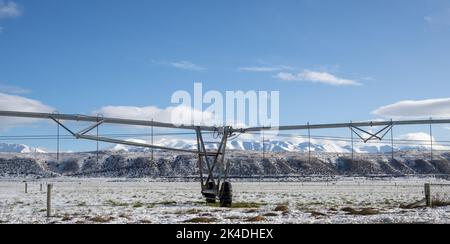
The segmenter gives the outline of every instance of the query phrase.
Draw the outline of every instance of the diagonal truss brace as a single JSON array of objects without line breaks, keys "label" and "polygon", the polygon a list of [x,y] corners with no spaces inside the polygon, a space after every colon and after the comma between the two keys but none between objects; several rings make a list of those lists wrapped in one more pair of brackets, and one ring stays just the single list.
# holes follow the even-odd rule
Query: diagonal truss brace
[{"label": "diagonal truss brace", "polygon": [[[93,125],[90,126],[84,129],[79,132],[74,132],[54,117],[50,116],[50,118],[77,139],[82,139],[94,141],[98,141],[110,143],[139,147],[150,148],[161,150],[170,151],[175,151],[187,153],[196,153],[194,154],[200,153],[195,150],[181,149],[165,147],[147,144],[116,139],[104,137],[95,136],[87,135],[86,134],[99,126],[104,123],[104,120],[99,121]],[[214,152],[209,152],[205,150],[199,154],[205,156],[215,156],[218,154]]]},{"label": "diagonal truss brace", "polygon": [[80,135],[84,135],[88,133],[98,127],[105,122],[103,121],[105,120],[102,120],[89,127],[80,131],[77,133],[75,134]]},{"label": "diagonal truss brace", "polygon": [[[375,133],[362,129],[356,126],[352,125],[349,126],[350,130],[354,133],[365,143],[366,143],[373,140],[383,140],[383,139],[389,131],[391,131],[394,126],[392,122],[391,124],[387,125]],[[361,133],[360,135],[361,131],[364,134],[370,135],[368,136],[370,137],[366,138],[365,139]],[[357,132],[359,131],[360,133]]]}]

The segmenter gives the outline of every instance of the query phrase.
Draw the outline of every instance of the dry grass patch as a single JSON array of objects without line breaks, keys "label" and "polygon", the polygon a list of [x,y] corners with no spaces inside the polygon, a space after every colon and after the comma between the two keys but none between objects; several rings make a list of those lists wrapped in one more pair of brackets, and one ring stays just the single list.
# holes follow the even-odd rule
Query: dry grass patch
[{"label": "dry grass patch", "polygon": [[119,218],[123,218],[129,220],[131,220],[131,216],[127,214],[123,213],[122,213],[118,215]]},{"label": "dry grass patch", "polygon": [[289,208],[287,204],[280,204],[275,207],[274,211],[279,212],[288,212],[289,210]]},{"label": "dry grass patch", "polygon": [[256,213],[259,211],[256,209],[250,209],[246,211],[244,212],[246,213]]},{"label": "dry grass patch", "polygon": [[201,213],[201,210],[199,209],[192,209],[188,210],[184,213],[187,214],[197,214]]},{"label": "dry grass patch", "polygon": [[253,217],[246,219],[246,222],[258,222],[267,221],[267,219],[263,216],[258,215],[258,216]]},{"label": "dry grass patch", "polygon": [[188,220],[185,220],[184,223],[210,223],[217,222],[217,220],[218,219],[214,218],[198,217],[197,218],[193,218]]},{"label": "dry grass patch", "polygon": [[232,204],[231,208],[259,208],[263,205],[262,203],[252,202],[237,202]]},{"label": "dry grass patch", "polygon": [[372,215],[376,215],[380,214],[380,210],[373,208],[363,208],[358,210],[350,207],[345,207],[347,208],[343,208],[340,210],[348,213],[346,214],[355,215],[360,215],[365,216]]},{"label": "dry grass patch", "polygon": [[95,217],[89,219],[89,220],[96,223],[106,223],[111,221],[114,220],[114,217],[110,216],[97,216]]},{"label": "dry grass patch", "polygon": [[61,220],[64,221],[69,221],[73,220],[73,216],[68,215],[70,214],[65,214]]},{"label": "dry grass patch", "polygon": [[144,206],[144,204],[140,202],[135,202],[132,207],[135,208],[140,208]]},{"label": "dry grass patch", "polygon": [[[253,202],[233,202],[230,208],[234,209],[247,208],[259,208],[263,205],[264,205],[263,203]],[[206,206],[211,207],[217,208],[220,207],[220,203],[218,202],[214,203],[210,203],[202,202],[201,204]]]},{"label": "dry grass patch", "polygon": [[225,219],[230,220],[237,220],[242,218],[238,216],[228,216],[230,217],[225,217]]},{"label": "dry grass patch", "polygon": [[123,203],[113,200],[108,200],[107,199],[106,204],[110,205],[114,207],[125,207],[129,205],[127,203]]},{"label": "dry grass patch", "polygon": [[81,202],[76,205],[79,207],[83,207],[87,206],[86,202]]},{"label": "dry grass patch", "polygon": [[174,201],[163,201],[156,204],[161,205],[175,205],[178,203]]},{"label": "dry grass patch", "polygon": [[311,216],[316,217],[324,217],[328,216],[327,214],[316,211],[310,211],[309,214],[310,212]]}]

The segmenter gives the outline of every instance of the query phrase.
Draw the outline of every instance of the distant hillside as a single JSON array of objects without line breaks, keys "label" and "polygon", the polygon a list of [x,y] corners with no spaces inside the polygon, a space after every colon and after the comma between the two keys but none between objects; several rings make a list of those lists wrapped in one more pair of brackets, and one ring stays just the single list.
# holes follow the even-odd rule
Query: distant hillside
[{"label": "distant hillside", "polygon": [[[306,153],[281,152],[277,153],[267,153],[265,158],[258,152],[230,151],[226,155],[232,166],[230,174],[234,176],[285,175],[355,176],[384,175],[398,176],[415,174],[419,175],[438,174],[450,174],[450,153],[436,153],[434,160],[430,161],[429,154],[417,151],[411,152],[398,153],[393,161],[388,154],[358,154],[353,162],[350,154],[336,153],[318,153],[313,155],[310,163]],[[42,177],[67,176],[86,177],[175,177],[198,176],[197,155],[178,154],[169,152],[155,152],[155,161],[151,160],[149,153],[135,152],[131,153],[123,152],[113,152],[105,151],[100,153],[98,163],[95,153],[79,153],[61,154],[61,159],[59,163],[55,161],[56,155],[48,153],[42,154],[4,153],[0,155],[0,177],[21,177],[25,176]]]}]

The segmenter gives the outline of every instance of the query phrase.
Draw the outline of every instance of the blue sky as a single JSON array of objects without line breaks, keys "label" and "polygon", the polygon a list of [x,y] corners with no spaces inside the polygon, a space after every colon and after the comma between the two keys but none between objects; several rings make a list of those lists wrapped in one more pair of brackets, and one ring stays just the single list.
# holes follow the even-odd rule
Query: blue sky
[{"label": "blue sky", "polygon": [[[438,0],[358,1],[292,0],[274,1],[264,0],[192,1],[170,0],[158,1],[136,0],[130,1],[108,0],[0,0],[0,93],[17,97],[32,99],[61,112],[90,114],[106,106],[155,106],[162,109],[171,106],[170,97],[175,90],[193,90],[193,82],[202,82],[205,90],[280,90],[281,124],[295,124],[377,119],[416,117],[446,117],[450,115],[449,91],[450,87],[450,1]],[[6,129],[2,134],[37,133],[32,125]],[[11,102],[7,96],[0,107],[6,111]],[[44,125],[40,133],[52,130]],[[400,103],[406,100],[415,100],[412,104]],[[335,83],[340,81],[351,81],[343,85]]]}]

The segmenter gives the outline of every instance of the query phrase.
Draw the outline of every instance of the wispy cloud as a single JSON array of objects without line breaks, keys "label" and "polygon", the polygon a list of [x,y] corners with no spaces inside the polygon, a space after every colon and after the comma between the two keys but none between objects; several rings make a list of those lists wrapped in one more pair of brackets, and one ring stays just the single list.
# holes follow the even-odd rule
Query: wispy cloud
[{"label": "wispy cloud", "polygon": [[[7,94],[0,92],[0,110],[12,111],[35,112],[47,112],[52,113],[55,109],[45,104],[40,101],[20,96]],[[36,119],[14,118],[2,118],[0,121],[0,126],[2,130],[6,129],[36,122]]]},{"label": "wispy cloud", "polygon": [[252,72],[273,72],[287,70],[291,70],[294,68],[289,66],[283,65],[276,65],[274,66],[252,66],[242,67],[238,68],[239,71]]},{"label": "wispy cloud", "polygon": [[12,1],[8,1],[0,0],[0,18],[11,18],[20,16],[22,13],[22,11],[18,4]]},{"label": "wispy cloud", "polygon": [[445,8],[441,10],[429,15],[424,17],[424,20],[430,25],[434,27],[450,27],[450,8]]},{"label": "wispy cloud", "polygon": [[13,95],[2,93],[0,91],[0,110],[13,111],[36,112],[53,112],[54,110],[53,108],[37,100],[31,99],[21,96]]},{"label": "wispy cloud", "polygon": [[372,114],[389,118],[401,119],[404,118],[428,118],[432,117],[437,118],[446,118],[450,117],[450,98],[440,98],[436,99],[416,100],[407,100],[384,106],[381,107],[373,111]]},{"label": "wispy cloud", "polygon": [[326,72],[320,72],[308,70],[304,70],[303,72],[296,74],[295,73],[281,72],[274,76],[276,78],[280,80],[289,81],[302,81],[307,82],[320,83],[337,86],[359,86],[363,84],[355,80],[340,78],[330,73]]},{"label": "wispy cloud", "polygon": [[193,63],[189,61],[178,61],[174,62],[170,62],[169,64],[174,67],[180,69],[194,71],[201,71],[206,70],[206,68],[199,65]]},{"label": "wispy cloud", "polygon": [[[0,92],[11,94],[18,94],[18,95],[22,94],[26,94],[31,93],[31,90],[24,88],[16,86],[9,85],[3,84],[0,83]],[[0,29],[1,31],[1,27]]]}]

